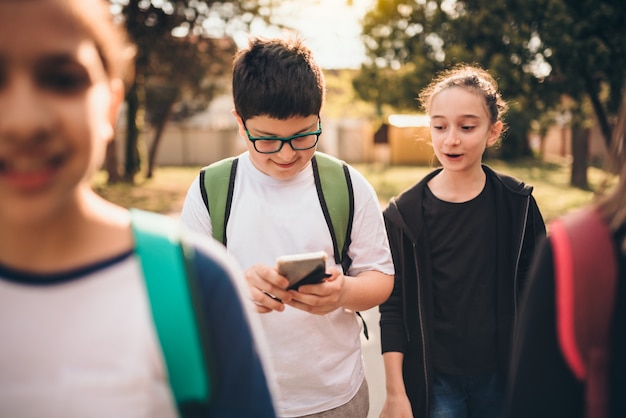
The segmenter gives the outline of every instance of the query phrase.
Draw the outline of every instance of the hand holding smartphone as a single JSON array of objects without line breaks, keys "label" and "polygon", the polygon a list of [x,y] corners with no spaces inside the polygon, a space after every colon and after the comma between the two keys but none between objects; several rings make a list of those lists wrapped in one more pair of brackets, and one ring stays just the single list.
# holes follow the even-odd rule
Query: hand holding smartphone
[{"label": "hand holding smartphone", "polygon": [[323,279],[332,276],[326,272],[326,264],[327,254],[323,251],[317,252],[313,252],[289,255],[282,256],[277,258],[276,263],[278,272],[289,279],[289,286],[287,290],[293,289],[297,290],[298,287],[305,284],[311,284],[320,283]]}]

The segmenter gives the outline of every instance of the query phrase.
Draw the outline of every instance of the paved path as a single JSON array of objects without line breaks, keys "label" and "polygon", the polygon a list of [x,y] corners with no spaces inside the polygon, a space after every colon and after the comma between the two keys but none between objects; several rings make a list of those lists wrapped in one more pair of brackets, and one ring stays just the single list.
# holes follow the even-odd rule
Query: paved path
[{"label": "paved path", "polygon": [[378,418],[384,402],[385,396],[385,383],[383,362],[381,353],[380,340],[379,315],[378,306],[362,313],[368,327],[369,335],[369,341],[361,334],[362,347],[370,396],[370,411],[367,418]]}]

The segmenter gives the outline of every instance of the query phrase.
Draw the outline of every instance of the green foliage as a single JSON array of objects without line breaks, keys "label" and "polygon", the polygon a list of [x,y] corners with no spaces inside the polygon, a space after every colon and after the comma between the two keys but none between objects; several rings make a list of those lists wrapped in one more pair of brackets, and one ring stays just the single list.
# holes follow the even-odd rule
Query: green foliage
[{"label": "green foliage", "polygon": [[[610,135],[610,121],[617,112],[626,77],[626,8],[617,0],[456,0],[378,0],[363,20],[363,36],[368,58],[354,82],[355,89],[361,98],[376,104],[380,109],[385,103],[402,110],[410,108],[420,90],[426,86],[437,72],[458,63],[476,63],[491,72],[496,78],[505,99],[512,104],[508,122],[510,132],[500,151],[506,156],[530,155],[525,141],[533,120],[541,124],[551,121],[544,116],[561,105],[563,94],[571,97],[574,103],[584,103],[583,99],[590,101],[593,112],[607,139]],[[578,118],[590,117],[582,107],[574,110]]]},{"label": "green foliage", "polygon": [[352,81],[357,70],[345,69],[339,70],[323,70],[327,92],[325,102],[323,106],[323,112],[325,116],[335,119],[365,117],[371,117],[374,113],[372,104],[364,101],[357,97],[352,85]]},{"label": "green foliage", "polygon": [[[513,34],[503,35],[511,20],[503,1],[480,0],[469,2],[418,2],[406,0],[379,0],[374,9],[365,16],[363,24],[364,38],[369,58],[354,83],[355,88],[360,96],[367,100],[374,98],[380,103],[388,103],[402,111],[416,111],[420,104],[416,102],[417,95],[432,79],[437,72],[458,63],[476,63],[496,75],[505,99],[518,101],[525,110],[526,120],[533,119],[535,108],[526,103],[541,103],[538,98],[528,94],[534,92],[528,86],[534,78],[511,63],[522,51],[523,40]],[[509,134],[500,151],[505,156],[529,155],[530,151],[525,143],[529,124],[509,123]]]},{"label": "green foliage", "polygon": [[[263,19],[268,11],[261,9],[258,0],[204,1],[193,0],[145,1],[110,0],[114,11],[120,16],[132,40],[138,47],[135,61],[136,81],[127,94],[127,100],[130,104],[127,119],[125,178],[131,182],[139,168],[138,140],[143,128],[143,116],[157,126],[157,132],[161,132],[164,125],[172,115],[180,117],[189,116],[199,110],[204,109],[216,94],[224,89],[224,77],[230,73],[232,54],[237,49],[229,34],[235,29],[245,28],[254,18]],[[154,156],[157,150],[151,150],[150,155]]]},{"label": "green foliage", "polygon": [[[537,54],[553,68],[546,82],[557,87],[560,92],[572,98],[575,104],[582,103],[583,99],[589,100],[593,112],[608,145],[611,134],[611,121],[617,113],[626,82],[626,11],[623,2],[612,0],[532,0],[524,2],[524,19],[533,23],[532,28],[539,38]],[[591,114],[579,106],[573,106],[574,118],[582,119],[579,123],[585,124],[584,118],[590,119]]]}]

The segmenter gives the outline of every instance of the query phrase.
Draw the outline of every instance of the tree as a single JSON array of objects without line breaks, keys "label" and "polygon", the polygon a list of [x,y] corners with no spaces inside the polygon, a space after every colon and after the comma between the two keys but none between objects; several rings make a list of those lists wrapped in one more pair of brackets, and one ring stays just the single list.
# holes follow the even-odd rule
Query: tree
[{"label": "tree", "polygon": [[[152,177],[159,144],[166,125],[170,120],[181,120],[191,116],[197,112],[205,110],[207,106],[216,95],[225,91],[226,80],[230,73],[232,57],[236,51],[236,44],[229,38],[214,39],[199,37],[185,37],[174,40],[179,42],[176,54],[168,64],[176,66],[170,68],[161,61],[161,65],[155,66],[155,70],[146,84],[146,119],[155,129],[154,137],[148,150],[147,179]],[[174,108],[179,103],[178,109]]]},{"label": "tree", "polygon": [[[505,1],[479,0],[462,2],[398,0],[385,1],[379,0],[363,21],[364,40],[369,59],[363,66],[361,74],[353,83],[362,98],[371,100],[373,90],[380,100],[384,94],[393,96],[387,101],[400,109],[417,109],[416,97],[419,91],[427,85],[437,72],[459,62],[475,63],[487,69],[496,76],[504,96],[510,101],[509,130],[500,152],[502,156],[507,157],[530,153],[526,139],[532,118],[546,107],[545,100],[557,100],[553,96],[539,97],[531,86],[537,84],[536,77],[529,71],[524,71],[522,64],[526,59],[525,38],[510,30],[512,20]],[[389,71],[394,69],[397,88],[391,91],[385,89],[381,82]]]},{"label": "tree", "polygon": [[[588,99],[606,138],[610,138],[611,119],[616,113],[624,81],[626,63],[625,10],[617,0],[477,0],[465,1],[443,0],[379,0],[363,20],[363,36],[369,58],[354,86],[362,97],[371,100],[373,90],[381,90],[378,74],[385,74],[390,69],[406,69],[393,76],[402,80],[396,84],[408,87],[388,92],[392,104],[404,109],[437,72],[459,62],[477,63],[496,76],[503,94],[511,106],[507,120],[510,126],[501,154],[506,157],[514,157],[528,153],[527,134],[533,121],[545,121],[545,115],[558,110],[564,96],[571,98],[576,105],[571,107],[576,128],[585,129],[588,123],[584,110]],[[585,137],[576,133],[575,138]]]},{"label": "tree", "polygon": [[572,142],[573,158],[571,185],[583,188],[588,188],[586,172],[587,156],[588,126],[596,122],[600,128],[607,150],[611,150],[611,137],[626,81],[626,10],[621,2],[614,0],[532,0],[523,2],[523,19],[528,22],[531,35],[536,39],[537,54],[553,69],[545,82],[553,85],[574,104],[569,110],[572,112]]},{"label": "tree", "polygon": [[[132,182],[140,167],[141,160],[138,145],[144,126],[147,110],[149,110],[149,120],[156,125],[156,135],[150,153],[148,175],[151,176],[161,132],[173,113],[174,106],[183,98],[193,104],[186,107],[187,115],[193,109],[204,108],[224,83],[220,76],[230,71],[230,59],[234,50],[234,43],[230,37],[231,33],[246,28],[255,18],[266,19],[270,9],[260,7],[261,0],[233,0],[228,2],[208,0],[110,0],[114,9],[122,19],[132,39],[137,45],[135,64],[136,77],[126,96],[127,111],[126,115],[127,135],[123,180]],[[146,97],[150,98],[151,108],[146,107]],[[109,171],[109,181],[117,176]],[[115,164],[108,163],[107,167],[112,171]]]}]

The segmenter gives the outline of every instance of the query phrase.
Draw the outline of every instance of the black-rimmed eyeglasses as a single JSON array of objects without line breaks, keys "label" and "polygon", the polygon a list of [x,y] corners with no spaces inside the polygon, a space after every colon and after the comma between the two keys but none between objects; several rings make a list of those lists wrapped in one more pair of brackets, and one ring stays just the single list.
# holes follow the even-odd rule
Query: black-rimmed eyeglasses
[{"label": "black-rimmed eyeglasses", "polygon": [[256,151],[263,154],[270,154],[279,152],[285,143],[289,143],[290,147],[295,151],[299,151],[311,149],[317,145],[320,136],[322,132],[321,119],[318,114],[318,128],[316,131],[297,134],[287,137],[277,137],[271,136],[255,137],[251,136],[245,123],[246,122],[242,120],[248,139],[252,142]]}]

